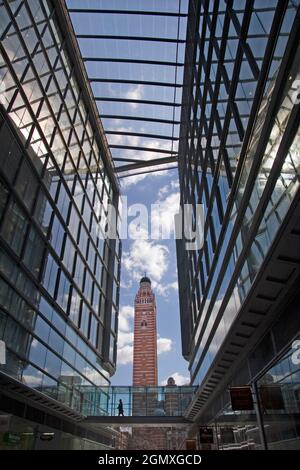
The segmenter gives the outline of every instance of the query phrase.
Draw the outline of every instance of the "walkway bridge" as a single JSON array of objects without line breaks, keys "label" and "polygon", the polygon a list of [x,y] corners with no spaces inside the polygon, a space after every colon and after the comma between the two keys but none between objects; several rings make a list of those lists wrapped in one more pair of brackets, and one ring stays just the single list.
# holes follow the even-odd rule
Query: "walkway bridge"
[{"label": "walkway bridge", "polygon": [[[145,387],[115,386],[105,387],[82,387],[82,391],[84,396],[84,406],[83,413],[86,417],[85,422],[90,424],[99,425],[141,427],[149,426],[170,427],[183,427],[192,423],[184,417],[185,411],[191,402],[195,395],[196,387],[173,385],[175,386]],[[123,404],[124,416],[119,416],[118,406],[120,398]]]}]

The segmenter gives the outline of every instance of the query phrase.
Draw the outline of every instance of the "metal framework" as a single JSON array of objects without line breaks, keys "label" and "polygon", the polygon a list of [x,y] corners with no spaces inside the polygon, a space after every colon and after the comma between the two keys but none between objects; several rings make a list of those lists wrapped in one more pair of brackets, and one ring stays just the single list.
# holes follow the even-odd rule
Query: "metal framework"
[{"label": "metal framework", "polygon": [[[152,5],[145,0],[141,1],[141,7],[137,10],[90,8],[77,8],[75,0],[67,0],[67,5],[86,69],[91,88],[116,166],[116,173],[122,173],[122,177],[133,175],[135,170],[139,169],[144,173],[171,168],[177,162],[183,73],[186,39],[186,31],[188,0],[178,0],[169,4],[169,11],[151,11]],[[165,154],[169,157],[158,158],[158,154]]]},{"label": "metal framework", "polygon": [[[256,9],[257,5],[263,3],[246,0],[244,11],[239,15],[232,0],[226,1],[226,12],[219,12],[219,2],[191,0],[188,34],[192,39],[187,46],[186,63],[193,65],[185,68],[182,122],[179,149],[179,164],[181,204],[202,202],[205,206],[205,218],[203,226],[203,246],[201,250],[188,253],[182,241],[177,243],[180,309],[181,313],[183,354],[190,362],[192,383],[200,385],[197,400],[190,409],[189,416],[195,418],[204,407],[210,407],[214,389],[218,390],[219,396],[225,388],[225,373],[227,386],[234,367],[242,359],[243,337],[249,354],[250,335],[254,345],[259,343],[253,332],[265,333],[258,321],[252,331],[254,314],[265,315],[255,302],[258,298],[274,302],[274,313],[281,303],[280,297],[267,298],[267,280],[276,281],[275,257],[280,260],[278,245],[274,251],[274,259],[259,239],[265,221],[270,216],[266,207],[272,208],[272,214],[277,212],[279,196],[272,198],[273,192],[281,178],[291,181],[297,178],[294,171],[290,169],[290,177],[282,176],[283,163],[295,138],[299,123],[299,110],[295,108],[281,130],[284,135],[271,168],[263,172],[261,166],[276,114],[286,110],[280,99],[287,83],[294,75],[290,72],[296,52],[295,38],[299,35],[299,7],[286,1],[275,2],[273,10]],[[291,17],[291,26],[286,47],[282,51],[281,57],[277,46],[287,33],[283,18]],[[255,155],[248,174],[243,172],[254,139],[258,138],[255,144]],[[241,305],[226,318],[226,310],[235,296],[235,287]],[[262,176],[266,179],[265,188],[256,205],[255,190]],[[263,261],[255,265],[255,277],[251,270],[253,261],[248,254],[256,251]],[[246,210],[251,214],[251,223],[244,224]],[[284,228],[281,224],[280,238],[286,243]],[[291,213],[299,202],[299,193],[294,199]],[[232,328],[234,315],[240,315],[240,324],[236,319]],[[273,306],[268,305],[266,311],[270,316]],[[295,262],[292,255],[283,262]],[[261,37],[260,48],[256,47],[258,37]],[[259,15],[268,11],[268,16]],[[265,27],[267,17],[269,28]],[[265,99],[269,108],[264,107]],[[268,250],[272,244],[268,240]],[[277,219],[282,223],[283,217]]]}]

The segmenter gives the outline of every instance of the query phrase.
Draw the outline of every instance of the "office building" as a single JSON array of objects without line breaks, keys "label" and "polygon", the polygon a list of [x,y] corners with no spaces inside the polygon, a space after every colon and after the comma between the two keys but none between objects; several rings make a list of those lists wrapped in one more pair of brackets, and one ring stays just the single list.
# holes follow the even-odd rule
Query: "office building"
[{"label": "office building", "polygon": [[17,448],[41,448],[40,436],[47,431],[54,433],[53,441],[43,443],[45,448],[108,448],[113,446],[112,434],[107,431],[92,431],[82,426],[86,405],[85,387],[107,385],[115,369],[120,265],[120,240],[105,238],[106,218],[109,203],[118,209],[119,189],[110,153],[81,60],[76,40],[67,15],[59,2],[47,0],[39,1],[5,1],[0,5],[0,201],[0,338],[6,346],[6,362],[0,365],[0,384],[1,388],[0,411],[1,429],[6,437],[1,442],[0,446],[13,445]]},{"label": "office building", "polygon": [[[197,397],[188,410],[187,417],[204,426],[213,426],[214,444],[220,448],[299,448],[299,409],[299,361],[295,350],[300,331],[299,312],[299,227],[299,148],[299,74],[300,70],[299,29],[299,1],[205,1],[191,0],[189,6],[179,152],[179,167],[181,204],[203,204],[204,222],[201,226],[194,215],[193,229],[197,228],[203,232],[203,245],[200,250],[186,251],[184,239],[177,241],[178,270],[183,354],[189,363],[192,384],[198,386]],[[228,387],[250,385],[256,409],[232,410]],[[267,396],[264,388],[269,384]]]}]

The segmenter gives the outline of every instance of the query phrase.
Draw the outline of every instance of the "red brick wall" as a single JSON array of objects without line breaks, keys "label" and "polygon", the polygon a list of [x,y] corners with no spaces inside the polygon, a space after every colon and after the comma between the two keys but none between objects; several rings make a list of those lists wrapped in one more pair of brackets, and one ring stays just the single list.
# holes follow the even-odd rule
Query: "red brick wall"
[{"label": "red brick wall", "polygon": [[156,308],[155,297],[152,291],[150,283],[140,283],[140,287],[135,299],[134,333],[133,354],[133,386],[145,386],[149,385],[153,386],[157,386],[158,381],[157,374],[157,339],[156,316]]}]

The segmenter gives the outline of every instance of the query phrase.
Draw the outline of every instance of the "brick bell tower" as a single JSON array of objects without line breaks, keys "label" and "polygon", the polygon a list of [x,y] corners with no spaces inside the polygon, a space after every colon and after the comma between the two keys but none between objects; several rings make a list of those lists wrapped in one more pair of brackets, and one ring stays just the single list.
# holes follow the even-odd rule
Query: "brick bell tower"
[{"label": "brick bell tower", "polygon": [[157,371],[157,338],[156,315],[156,306],[155,297],[151,287],[151,280],[145,275],[140,281],[140,286],[135,298],[134,332],[133,355],[133,386],[157,386],[158,382]]}]

